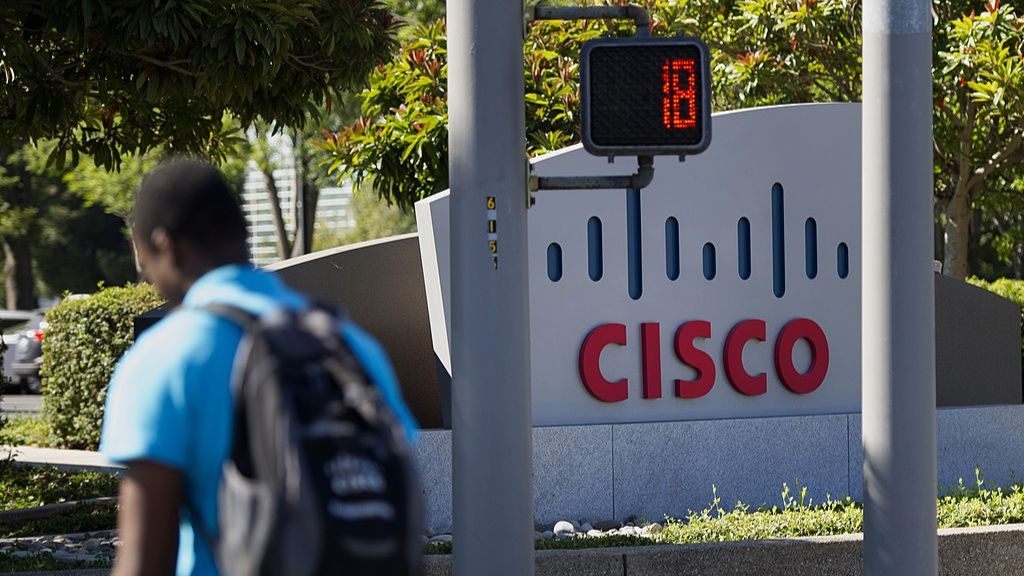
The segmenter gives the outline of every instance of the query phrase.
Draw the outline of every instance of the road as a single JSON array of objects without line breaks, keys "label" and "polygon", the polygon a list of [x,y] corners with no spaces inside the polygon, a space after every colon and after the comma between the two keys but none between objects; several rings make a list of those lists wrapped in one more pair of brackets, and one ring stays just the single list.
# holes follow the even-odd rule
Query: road
[{"label": "road", "polygon": [[35,394],[4,394],[0,401],[0,412],[11,414],[37,414],[41,410],[42,402],[42,396]]}]

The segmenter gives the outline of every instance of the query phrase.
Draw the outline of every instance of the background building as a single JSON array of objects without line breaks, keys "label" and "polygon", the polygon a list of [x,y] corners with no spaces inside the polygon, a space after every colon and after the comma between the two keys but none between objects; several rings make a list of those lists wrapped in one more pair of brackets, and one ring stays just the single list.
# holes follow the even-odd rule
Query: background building
[{"label": "background building", "polygon": [[[267,192],[264,176],[254,162],[250,162],[242,194],[243,208],[250,227],[249,245],[255,264],[262,266],[281,260],[278,253],[270,199]],[[286,230],[289,238],[294,238],[295,224],[295,209],[297,182],[290,140],[285,137],[271,137],[270,142],[274,149],[274,164],[282,167],[273,171]],[[352,184],[347,182],[341,186],[321,188],[316,214],[315,225],[317,229],[326,229],[335,234],[342,234],[356,226],[352,206]]]}]

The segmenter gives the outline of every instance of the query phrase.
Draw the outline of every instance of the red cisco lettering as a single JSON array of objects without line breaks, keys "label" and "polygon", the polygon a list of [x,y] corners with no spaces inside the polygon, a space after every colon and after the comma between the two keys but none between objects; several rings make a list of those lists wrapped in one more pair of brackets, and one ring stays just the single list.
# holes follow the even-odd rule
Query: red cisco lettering
[{"label": "red cisco lettering", "polygon": [[676,334],[674,343],[676,356],[683,363],[693,368],[697,373],[697,377],[692,380],[675,379],[676,396],[682,398],[699,398],[710,392],[716,380],[716,371],[714,361],[711,355],[697,348],[694,344],[694,340],[711,338],[712,334],[710,322],[698,320],[684,323],[679,328]]},{"label": "red cisco lettering", "polygon": [[[821,327],[809,319],[802,318],[793,320],[786,324],[777,338],[775,348],[775,366],[780,379],[785,386],[793,392],[799,394],[807,394],[816,390],[823,382],[829,368],[829,348],[827,339]],[[811,364],[806,373],[800,374],[792,363],[793,348],[799,339],[806,339],[811,349]]]},{"label": "red cisco lettering", "polygon": [[694,59],[675,58],[664,61],[663,68],[663,125],[669,129],[688,129],[696,127],[697,119],[697,113],[696,106],[697,98],[696,77],[695,73],[696,63]]},{"label": "red cisco lettering", "polygon": [[738,391],[747,396],[755,396],[764,394],[767,390],[767,379],[764,371],[753,376],[747,372],[743,364],[743,351],[746,344],[751,340],[766,341],[766,323],[762,320],[746,320],[737,324],[729,334],[725,342],[724,357],[726,375],[729,380]]},{"label": "red cisco lettering", "polygon": [[643,386],[643,398],[654,399],[662,397],[661,367],[660,358],[660,323],[642,323],[641,328],[641,342],[643,358],[642,366]]},{"label": "red cisco lettering", "polygon": [[625,400],[628,396],[628,381],[624,378],[612,383],[605,379],[600,370],[600,354],[609,344],[626,345],[626,326],[622,324],[603,324],[592,330],[588,335],[580,349],[579,362],[579,372],[585,388],[597,399],[606,402],[619,402]]},{"label": "red cisco lettering", "polygon": [[[823,329],[811,319],[799,318],[787,323],[778,334],[774,348],[774,364],[781,383],[794,394],[809,394],[818,389],[824,381],[829,367],[829,344]],[[597,399],[610,404],[628,399],[628,380],[623,378],[614,382],[607,380],[601,372],[600,357],[604,349],[611,344],[627,346],[627,327],[623,324],[611,323],[597,326],[586,337],[581,347],[578,362],[579,374],[586,390]],[[713,356],[695,346],[696,339],[711,339],[712,324],[702,319],[682,323],[675,334],[674,349],[677,360],[697,371],[693,380],[678,379],[674,381],[676,397],[690,399],[703,397],[711,391],[716,381],[716,368]],[[764,320],[750,319],[737,323],[726,337],[723,347],[723,366],[726,377],[736,390],[745,396],[758,396],[767,393],[767,376],[765,372],[750,374],[743,363],[743,351],[750,341],[766,342],[766,324]],[[641,323],[642,396],[646,399],[662,398],[662,380],[659,323]],[[806,339],[811,349],[811,364],[803,374],[794,365],[792,356],[796,342]]]}]

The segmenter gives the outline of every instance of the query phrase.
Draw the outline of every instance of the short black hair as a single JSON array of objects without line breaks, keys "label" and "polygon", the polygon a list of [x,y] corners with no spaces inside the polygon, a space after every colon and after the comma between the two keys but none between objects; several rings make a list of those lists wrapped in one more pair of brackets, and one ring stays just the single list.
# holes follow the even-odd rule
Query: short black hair
[{"label": "short black hair", "polygon": [[136,237],[150,246],[153,230],[164,228],[172,239],[188,239],[212,248],[247,241],[247,225],[240,203],[222,174],[210,164],[190,158],[174,158],[163,163],[144,178],[137,195],[133,213],[133,225]]}]

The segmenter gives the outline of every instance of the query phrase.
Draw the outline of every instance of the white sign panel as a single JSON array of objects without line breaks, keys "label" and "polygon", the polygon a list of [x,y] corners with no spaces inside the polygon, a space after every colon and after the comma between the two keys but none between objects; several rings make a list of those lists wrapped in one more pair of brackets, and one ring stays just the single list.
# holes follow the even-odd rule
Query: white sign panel
[{"label": "white sign panel", "polygon": [[[762,108],[714,115],[714,140],[708,151],[680,162],[675,158],[657,157],[653,184],[640,191],[542,191],[529,214],[530,349],[534,424],[541,425],[658,421],[856,412],[860,405],[860,106],[853,103]],[[448,251],[447,195],[438,195],[416,205],[435,350],[448,369]],[[533,171],[542,176],[628,174],[635,170],[635,158],[617,158],[613,164],[575,147],[536,159]]]}]

